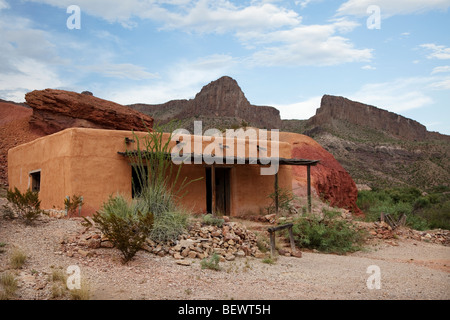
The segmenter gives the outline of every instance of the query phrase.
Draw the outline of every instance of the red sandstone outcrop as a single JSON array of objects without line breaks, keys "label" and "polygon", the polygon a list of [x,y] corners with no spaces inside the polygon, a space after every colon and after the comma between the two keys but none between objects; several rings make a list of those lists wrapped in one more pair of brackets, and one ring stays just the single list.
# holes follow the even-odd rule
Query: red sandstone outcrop
[{"label": "red sandstone outcrop", "polygon": [[38,138],[42,135],[32,131],[29,125],[29,121],[32,114],[32,109],[28,108],[16,103],[0,102],[0,185],[6,185],[8,180],[7,173],[8,173],[7,158],[8,150],[21,144],[26,143]]},{"label": "red sandstone outcrop", "polygon": [[[350,210],[353,214],[358,215],[362,214],[361,210],[357,207],[356,203],[358,192],[356,185],[349,173],[344,169],[334,157],[314,140],[307,136],[299,134],[293,133],[280,132],[280,141],[287,142],[292,145],[292,158],[303,159],[320,160],[319,164],[311,167],[311,186],[315,189],[317,194],[322,199],[329,202],[330,205]],[[303,166],[292,166],[293,176],[293,190],[295,195],[302,196],[306,196],[307,176],[307,169]]]},{"label": "red sandstone outcrop", "polygon": [[25,97],[27,104],[34,110],[30,120],[31,128],[39,132],[46,134],[51,134],[72,127],[98,128],[107,129],[147,131],[147,128],[152,128],[154,119],[128,107],[109,101],[98,98],[88,94],[83,94],[67,91],[51,89],[37,90],[27,93]]},{"label": "red sandstone outcrop", "polygon": [[196,95],[194,99],[186,100],[173,100],[160,105],[138,104],[129,105],[134,109],[144,113],[152,115],[159,120],[164,121],[175,119],[184,119],[197,116],[214,118],[225,117],[243,119],[255,127],[271,129],[281,128],[281,120],[279,110],[273,107],[265,106],[257,106],[250,104],[236,81],[230,77],[224,76],[217,80],[211,82],[207,85]]}]

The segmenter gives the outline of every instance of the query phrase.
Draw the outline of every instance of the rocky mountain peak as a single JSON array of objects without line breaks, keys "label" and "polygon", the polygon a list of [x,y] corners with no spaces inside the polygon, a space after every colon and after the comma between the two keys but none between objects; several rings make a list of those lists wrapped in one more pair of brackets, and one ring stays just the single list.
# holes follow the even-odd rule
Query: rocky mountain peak
[{"label": "rocky mountain peak", "polygon": [[140,104],[134,104],[129,106],[137,110],[153,117],[158,121],[166,122],[173,119],[188,119],[193,117],[197,120],[211,118],[219,120],[227,119],[239,123],[244,120],[254,126],[262,128],[272,129],[281,127],[281,120],[279,111],[275,107],[253,105],[248,101],[236,80],[228,76],[224,76],[211,82],[203,87],[200,92],[196,94],[195,98],[190,100],[173,100],[160,105]]},{"label": "rocky mountain peak", "polygon": [[218,116],[222,115],[233,116],[238,116],[239,110],[243,110],[251,106],[238,84],[237,81],[227,76],[224,76],[210,83],[202,88],[193,101],[192,107],[197,110],[202,110],[207,108],[212,116]]}]

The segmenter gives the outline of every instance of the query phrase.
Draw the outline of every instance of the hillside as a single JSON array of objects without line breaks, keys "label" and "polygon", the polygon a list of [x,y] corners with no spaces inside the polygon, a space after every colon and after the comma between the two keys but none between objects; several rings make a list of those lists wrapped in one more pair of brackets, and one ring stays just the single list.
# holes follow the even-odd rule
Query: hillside
[{"label": "hillside", "polygon": [[9,149],[19,145],[33,140],[41,136],[41,134],[32,130],[29,123],[32,113],[32,109],[24,106],[25,105],[2,100],[0,103],[0,186],[7,186],[7,153]]},{"label": "hillside", "polygon": [[416,121],[379,108],[336,96],[324,95],[316,115],[307,120],[281,120],[278,110],[272,107],[251,105],[235,80],[229,77],[223,77],[208,84],[192,100],[174,100],[160,105],[140,104],[129,105],[131,108],[151,116],[158,122],[164,124],[171,120],[179,120],[179,126],[193,132],[193,121],[202,121],[203,129],[212,128],[236,128],[247,125],[262,128],[275,128],[284,131],[305,134],[311,137],[331,153],[359,185],[382,188],[396,186],[414,186],[424,190],[437,185],[448,185],[450,180],[450,136],[427,131],[426,127]]},{"label": "hillside", "polygon": [[450,177],[450,136],[428,131],[423,125],[415,121],[390,112],[341,97],[325,95],[315,116],[307,120],[283,120],[282,130],[303,133],[313,138],[332,154],[352,176],[357,184],[381,188],[399,186],[413,186],[424,190],[437,185],[449,185]]}]

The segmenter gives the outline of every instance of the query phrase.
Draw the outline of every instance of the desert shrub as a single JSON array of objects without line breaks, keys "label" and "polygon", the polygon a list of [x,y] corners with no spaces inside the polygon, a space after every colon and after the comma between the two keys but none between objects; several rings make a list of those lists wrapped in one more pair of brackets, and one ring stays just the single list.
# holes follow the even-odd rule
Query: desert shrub
[{"label": "desert shrub", "polygon": [[115,197],[110,197],[108,201],[105,203],[100,211],[93,215],[92,219],[105,236],[113,243],[115,247],[121,251],[125,263],[133,258],[135,254],[139,251],[152,230],[154,218],[153,214],[149,212],[141,212],[135,203],[128,203],[126,199],[120,195]]},{"label": "desert shrub", "polygon": [[327,214],[325,213],[323,218],[313,215],[302,216],[295,221],[292,229],[293,231],[295,241],[298,246],[302,248],[316,249],[322,252],[331,253],[344,254],[348,252],[353,252],[361,249],[361,245],[364,239],[364,234],[360,231],[355,229],[352,224],[342,219],[337,218],[331,214]]},{"label": "desert shrub", "polygon": [[211,214],[207,214],[203,216],[202,220],[204,224],[211,225],[219,227],[222,227],[224,223],[224,219],[218,217]]},{"label": "desert shrub", "polygon": [[201,260],[200,264],[201,264],[202,269],[209,269],[218,271],[222,269],[221,268],[219,265],[220,260],[220,256],[216,253],[213,253],[209,259],[205,258]]},{"label": "desert shrub", "polygon": [[196,180],[187,181],[187,179],[180,181],[179,177],[182,166],[182,164],[176,167],[169,156],[170,152],[169,144],[172,136],[170,134],[166,142],[163,142],[163,133],[162,128],[156,125],[145,137],[139,138],[135,133],[133,138],[136,143],[136,150],[126,152],[127,153],[137,174],[137,185],[133,187],[140,192],[136,194],[135,199],[141,212],[151,212],[154,216],[154,224],[150,234],[151,238],[156,241],[161,241],[176,240],[178,236],[185,231],[188,221],[188,215],[185,214],[185,210],[178,205],[179,201],[184,195],[189,184]]},{"label": "desert shrub", "polygon": [[77,215],[77,212],[80,206],[83,205],[83,199],[82,197],[77,195],[74,195],[70,198],[65,198],[64,203],[67,213],[69,217]]},{"label": "desert shrub", "polygon": [[277,192],[273,192],[267,197],[271,199],[271,204],[267,207],[266,208],[268,214],[271,214],[276,212],[276,197],[277,193],[278,193],[278,207],[279,211],[280,211],[291,214],[294,210],[294,202],[298,198],[293,194],[292,190],[287,189],[283,188],[278,188],[278,192]]},{"label": "desert shrub", "polygon": [[270,241],[268,237],[262,234],[257,233],[256,236],[257,236],[256,243],[259,251],[260,251],[263,253],[265,253],[269,251],[270,245]]},{"label": "desert shrub", "polygon": [[0,283],[1,287],[0,296],[0,300],[8,300],[12,298],[15,294],[17,290],[18,286],[17,281],[13,274],[9,272],[4,272],[0,277]]},{"label": "desert shrub", "polygon": [[81,281],[81,286],[79,289],[75,289],[69,290],[71,299],[74,300],[89,300],[90,298],[90,285],[85,281]]},{"label": "desert shrub", "polygon": [[13,269],[20,269],[25,263],[27,259],[27,256],[23,251],[19,249],[15,249],[12,253],[11,257],[10,258],[10,264]]},{"label": "desert shrub", "polygon": [[450,229],[450,194],[446,191],[448,187],[442,186],[438,186],[423,194],[417,188],[399,188],[382,190],[360,191],[358,195],[357,205],[366,215],[366,221],[377,221],[380,217],[381,212],[391,215],[397,221],[403,213],[407,216],[406,225],[417,230],[424,230],[434,228]]},{"label": "desert shrub", "polygon": [[271,257],[266,257],[262,260],[262,264],[263,263],[271,265],[275,264],[275,259],[274,259]]},{"label": "desert shrub", "polygon": [[38,192],[34,192],[29,189],[25,193],[21,193],[15,186],[14,191],[10,190],[7,190],[7,200],[13,205],[14,211],[18,213],[20,217],[24,219],[26,224],[33,224],[31,223],[40,216],[43,212],[40,208],[40,203],[39,196]]},{"label": "desert shrub", "polygon": [[2,242],[0,242],[0,253],[4,253],[5,252],[3,248],[6,246],[6,243]]},{"label": "desert shrub", "polygon": [[188,223],[189,216],[181,211],[169,211],[162,215],[155,217],[153,227],[149,235],[152,240],[158,242],[164,242],[172,240],[176,240],[180,234],[184,233],[185,230]]}]

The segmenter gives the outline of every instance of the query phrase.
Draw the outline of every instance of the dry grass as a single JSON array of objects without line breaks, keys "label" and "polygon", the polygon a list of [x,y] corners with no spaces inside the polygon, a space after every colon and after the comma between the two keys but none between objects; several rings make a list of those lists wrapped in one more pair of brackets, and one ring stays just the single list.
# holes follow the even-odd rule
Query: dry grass
[{"label": "dry grass", "polygon": [[10,260],[10,264],[11,268],[16,269],[20,269],[25,263],[27,259],[27,255],[20,249],[14,249],[14,250],[11,255]]},{"label": "dry grass", "polygon": [[74,289],[70,290],[71,299],[74,300],[89,300],[90,298],[90,285],[85,281],[81,281],[81,285],[80,289]]},{"label": "dry grass", "polygon": [[17,285],[17,281],[12,273],[8,272],[6,272],[0,276],[0,284],[2,288],[2,291],[0,291],[0,300],[8,300],[12,298],[15,294],[16,291],[18,287]]}]

